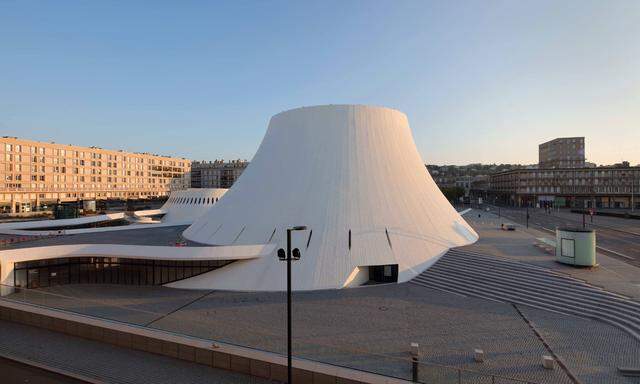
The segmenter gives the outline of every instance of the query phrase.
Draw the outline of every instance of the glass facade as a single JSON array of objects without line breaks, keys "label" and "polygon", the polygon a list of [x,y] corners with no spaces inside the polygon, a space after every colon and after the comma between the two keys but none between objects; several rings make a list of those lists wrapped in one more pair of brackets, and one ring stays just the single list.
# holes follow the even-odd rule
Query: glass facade
[{"label": "glass facade", "polygon": [[158,260],[132,259],[112,257],[82,257],[78,258],[64,258],[41,260],[36,260],[14,263],[14,287],[39,288],[67,284],[112,284],[135,285],[161,285],[187,278],[219,268],[228,264],[233,261],[193,260]]}]

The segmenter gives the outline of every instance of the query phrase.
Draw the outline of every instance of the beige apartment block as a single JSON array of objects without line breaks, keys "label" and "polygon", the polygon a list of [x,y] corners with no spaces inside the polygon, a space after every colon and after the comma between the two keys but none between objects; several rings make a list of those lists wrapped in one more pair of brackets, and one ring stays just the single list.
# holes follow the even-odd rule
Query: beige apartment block
[{"label": "beige apartment block", "polygon": [[539,145],[539,168],[581,168],[585,167],[585,137],[569,137],[567,138],[557,138]]},{"label": "beige apartment block", "polygon": [[171,180],[180,177],[190,169],[190,161],[186,159],[162,156],[145,153],[134,153],[117,150],[107,150],[96,147],[87,147],[25,140],[7,136],[0,138],[0,211],[20,212],[45,203],[97,199],[141,199],[168,196]]}]

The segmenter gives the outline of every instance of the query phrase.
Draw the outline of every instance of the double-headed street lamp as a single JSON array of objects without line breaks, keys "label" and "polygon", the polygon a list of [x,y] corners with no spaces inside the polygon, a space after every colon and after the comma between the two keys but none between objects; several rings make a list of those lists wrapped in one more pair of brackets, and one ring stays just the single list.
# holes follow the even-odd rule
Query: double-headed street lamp
[{"label": "double-headed street lamp", "polygon": [[287,371],[288,383],[292,384],[292,313],[291,309],[292,305],[291,274],[291,260],[299,260],[301,255],[299,248],[291,249],[291,232],[296,231],[302,231],[308,228],[305,226],[296,226],[287,229],[287,248],[286,253],[283,248],[278,249],[277,253],[279,260],[287,262]]}]

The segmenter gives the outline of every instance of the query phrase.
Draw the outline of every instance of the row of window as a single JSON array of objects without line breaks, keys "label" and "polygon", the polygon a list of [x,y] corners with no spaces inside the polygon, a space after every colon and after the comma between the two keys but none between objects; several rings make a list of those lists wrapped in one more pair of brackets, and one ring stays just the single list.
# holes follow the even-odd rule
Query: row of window
[{"label": "row of window", "polygon": [[[52,155],[64,157],[68,157],[73,156],[77,158],[83,158],[103,159],[103,155],[101,153],[93,152],[87,152],[59,149],[52,149],[41,147],[37,147],[23,146],[19,144],[5,144],[5,151],[7,152],[36,154],[43,155]],[[165,160],[133,156],[128,157],[123,155],[104,154],[104,159],[126,162],[141,163],[156,164],[156,160],[159,165],[176,166],[183,167],[186,163],[173,160]]]},{"label": "row of window", "polygon": [[160,285],[187,278],[219,268],[230,263],[232,261],[198,260],[179,261],[159,260],[129,259],[106,257],[87,257],[83,258],[65,258],[22,262],[14,264],[14,287],[36,288],[67,284],[114,284],[137,285]]},{"label": "row of window", "polygon": [[[640,192],[629,187],[617,187],[606,186],[602,187],[570,187],[566,188],[554,187],[524,187],[518,188],[519,193],[557,193],[561,194],[574,193],[620,193],[624,194],[639,193]],[[503,191],[509,191],[509,188],[504,188]]]},{"label": "row of window", "polygon": [[168,202],[176,204],[212,204],[217,203],[218,199],[217,197],[213,198],[213,197],[202,198],[176,197],[171,197],[173,198],[169,198]]},{"label": "row of window", "polygon": [[[68,178],[64,175],[37,175],[31,174],[30,179],[32,181],[46,181],[50,181],[59,182],[72,181],[76,182],[78,181],[83,182],[88,181],[101,183],[103,180],[103,176],[93,176],[89,177],[81,176],[73,176],[69,175]],[[125,184],[146,183],[144,178],[130,178],[104,177],[104,181],[117,183],[120,182]],[[16,174],[6,174],[3,179],[7,181],[18,180],[16,181],[29,180],[28,175]],[[153,178],[147,178],[146,182],[150,184],[169,184],[172,179],[167,178],[165,179],[161,178],[157,179]]]},{"label": "row of window", "polygon": [[632,167],[634,168],[610,170],[591,170],[567,170],[551,172],[544,171],[526,172],[521,172],[491,176],[493,180],[508,180],[517,178],[522,179],[548,178],[555,179],[584,178],[630,178],[640,178],[640,168],[636,167]]},{"label": "row of window", "polygon": [[[4,193],[0,193],[0,202],[8,202],[12,200],[20,200],[27,201],[36,199],[36,197],[40,199],[74,198],[119,198],[132,197],[136,198],[140,197],[165,196],[164,191],[150,191],[128,191],[122,192],[118,191],[100,192],[89,192],[57,193],[22,193],[18,194]],[[4,186],[0,184],[0,191],[4,190]]]},{"label": "row of window", "polygon": [[[129,167],[123,167],[120,169],[109,169],[104,171],[114,175],[123,174],[131,175],[131,169],[138,169],[135,172],[136,176],[145,174],[146,173],[156,175],[169,175],[166,177],[173,177],[175,173],[182,174],[183,170],[179,168],[167,167],[149,166],[145,167],[141,166]],[[75,173],[80,169],[80,173],[84,173],[86,168],[86,174],[91,169],[91,173],[100,173],[103,168],[101,162],[92,161],[90,166],[94,168],[88,168],[90,164],[85,164],[83,159],[78,165],[74,159],[74,163],[62,161],[58,161],[43,163],[47,164],[49,170],[53,170],[58,173],[61,168],[64,174],[65,165],[71,165],[76,166]],[[8,170],[14,169],[19,170],[31,168],[35,173],[39,168],[43,173],[46,169],[44,165],[39,166],[32,163],[37,163],[37,161],[32,162],[31,165],[27,163],[23,163],[19,160],[14,162],[12,159],[7,158],[4,168]],[[113,167],[108,163],[107,168],[117,168],[114,163]],[[146,168],[149,172],[143,172]],[[55,164],[55,166],[51,166],[48,164]]]},{"label": "row of window", "polygon": [[[75,189],[126,189],[158,189],[165,190],[168,183],[163,183],[135,184],[131,183],[125,184],[105,184],[98,179],[97,184],[71,184],[73,182],[79,181],[80,183],[84,183],[86,180],[67,180],[68,183],[65,184],[65,180],[55,180],[61,182],[58,184],[52,184],[32,183],[26,182],[29,180],[22,180],[22,178],[17,178],[14,180],[8,177],[3,183],[0,179],[0,191],[5,188],[36,189],[40,190]],[[12,183],[12,181],[16,181],[18,183]],[[31,179],[31,181],[36,181],[38,180]]]}]

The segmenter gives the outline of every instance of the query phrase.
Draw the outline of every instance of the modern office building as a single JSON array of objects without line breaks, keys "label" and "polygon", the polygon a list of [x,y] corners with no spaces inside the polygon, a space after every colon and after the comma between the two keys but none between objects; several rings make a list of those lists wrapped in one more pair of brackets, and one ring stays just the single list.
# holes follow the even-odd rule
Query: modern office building
[{"label": "modern office building", "polygon": [[585,167],[585,137],[570,137],[568,138],[557,138],[539,145],[539,168],[581,168]]},{"label": "modern office building", "polygon": [[218,160],[206,162],[200,162],[196,161],[191,164],[191,188],[230,188],[239,177],[248,165],[248,161],[239,159],[230,161]]},{"label": "modern office building", "polygon": [[0,210],[8,212],[20,212],[41,204],[89,199],[105,199],[150,198],[168,195],[171,180],[182,175],[190,170],[190,161],[182,158],[162,156],[145,153],[134,153],[115,150],[107,150],[96,147],[87,147],[25,140],[12,137],[1,137],[0,142]]}]

